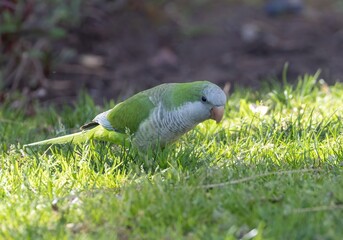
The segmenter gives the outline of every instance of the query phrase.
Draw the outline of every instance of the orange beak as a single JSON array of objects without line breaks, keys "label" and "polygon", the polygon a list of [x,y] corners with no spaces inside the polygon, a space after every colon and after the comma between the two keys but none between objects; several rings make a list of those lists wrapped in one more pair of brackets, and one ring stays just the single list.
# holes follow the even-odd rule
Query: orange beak
[{"label": "orange beak", "polygon": [[211,112],[211,114],[210,118],[214,120],[218,123],[220,122],[223,117],[224,113],[224,106],[219,106],[221,107],[213,107],[210,112]]}]

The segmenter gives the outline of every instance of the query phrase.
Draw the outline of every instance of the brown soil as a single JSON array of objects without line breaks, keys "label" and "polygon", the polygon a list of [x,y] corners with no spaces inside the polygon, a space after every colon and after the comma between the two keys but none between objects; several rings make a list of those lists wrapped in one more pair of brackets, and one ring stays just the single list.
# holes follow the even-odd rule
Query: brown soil
[{"label": "brown soil", "polygon": [[164,6],[163,10],[137,5],[121,11],[106,9],[89,9],[95,13],[84,20],[81,27],[70,32],[68,39],[59,45],[59,51],[63,52],[66,48],[77,49],[76,54],[69,60],[57,66],[49,77],[49,82],[44,100],[64,102],[74,98],[81,88],[86,88],[95,100],[100,104],[104,98],[111,99],[125,98],[136,92],[164,82],[180,82],[206,79],[223,86],[229,82],[234,87],[238,85],[258,88],[263,80],[280,78],[284,65],[288,61],[288,81],[295,81],[299,75],[307,73],[312,74],[321,69],[321,77],[330,84],[343,79],[343,12],[336,12],[330,7],[307,5],[301,14],[272,17],[266,16],[261,5],[237,5],[221,4],[216,4],[178,9],[175,5]]}]

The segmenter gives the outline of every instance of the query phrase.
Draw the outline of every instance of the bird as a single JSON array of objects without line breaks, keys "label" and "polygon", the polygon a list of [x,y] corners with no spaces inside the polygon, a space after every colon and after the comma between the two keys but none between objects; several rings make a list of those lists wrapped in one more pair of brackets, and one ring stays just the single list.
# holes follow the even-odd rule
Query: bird
[{"label": "bird", "polygon": [[139,150],[146,151],[149,149],[163,148],[167,145],[173,143],[186,133],[203,121],[211,119],[219,123],[223,117],[227,98],[225,92],[217,85],[208,81],[193,81],[195,82],[173,83],[165,83],[140,92],[119,103],[109,110],[99,114],[90,122],[82,126],[80,132],[36,142],[24,145],[24,147],[31,147],[39,145],[72,143],[77,144],[92,140],[108,141],[118,145],[124,145],[130,143]]}]

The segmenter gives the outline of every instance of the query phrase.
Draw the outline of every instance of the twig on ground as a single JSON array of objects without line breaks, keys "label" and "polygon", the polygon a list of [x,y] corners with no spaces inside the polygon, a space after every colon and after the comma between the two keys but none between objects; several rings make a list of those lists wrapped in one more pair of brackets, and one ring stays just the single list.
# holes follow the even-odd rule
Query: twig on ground
[{"label": "twig on ground", "polygon": [[252,176],[247,177],[239,179],[229,181],[220,183],[209,184],[198,186],[198,188],[212,188],[221,187],[229,185],[233,185],[242,183],[269,176],[274,175],[282,175],[300,173],[311,172],[315,172],[322,171],[319,169],[301,169],[299,170],[294,170],[280,171],[270,172]]},{"label": "twig on ground", "polygon": [[343,204],[338,205],[318,206],[315,207],[301,208],[294,209],[293,212],[294,213],[298,214],[303,213],[317,212],[324,211],[341,210],[343,210]]}]

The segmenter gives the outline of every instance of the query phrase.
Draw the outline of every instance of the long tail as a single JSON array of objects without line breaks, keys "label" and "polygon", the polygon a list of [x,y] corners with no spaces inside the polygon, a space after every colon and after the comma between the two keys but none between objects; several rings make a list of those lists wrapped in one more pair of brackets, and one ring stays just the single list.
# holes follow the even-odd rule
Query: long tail
[{"label": "long tail", "polygon": [[87,130],[86,130],[72,134],[45,140],[32,143],[24,145],[24,149],[26,147],[30,147],[39,145],[56,144],[60,144],[71,143],[76,144],[80,143],[85,142],[92,139],[107,141],[113,142],[114,143],[120,145],[126,144],[127,140],[127,136],[123,134],[113,131],[109,131],[101,126],[99,125],[91,129]]}]

